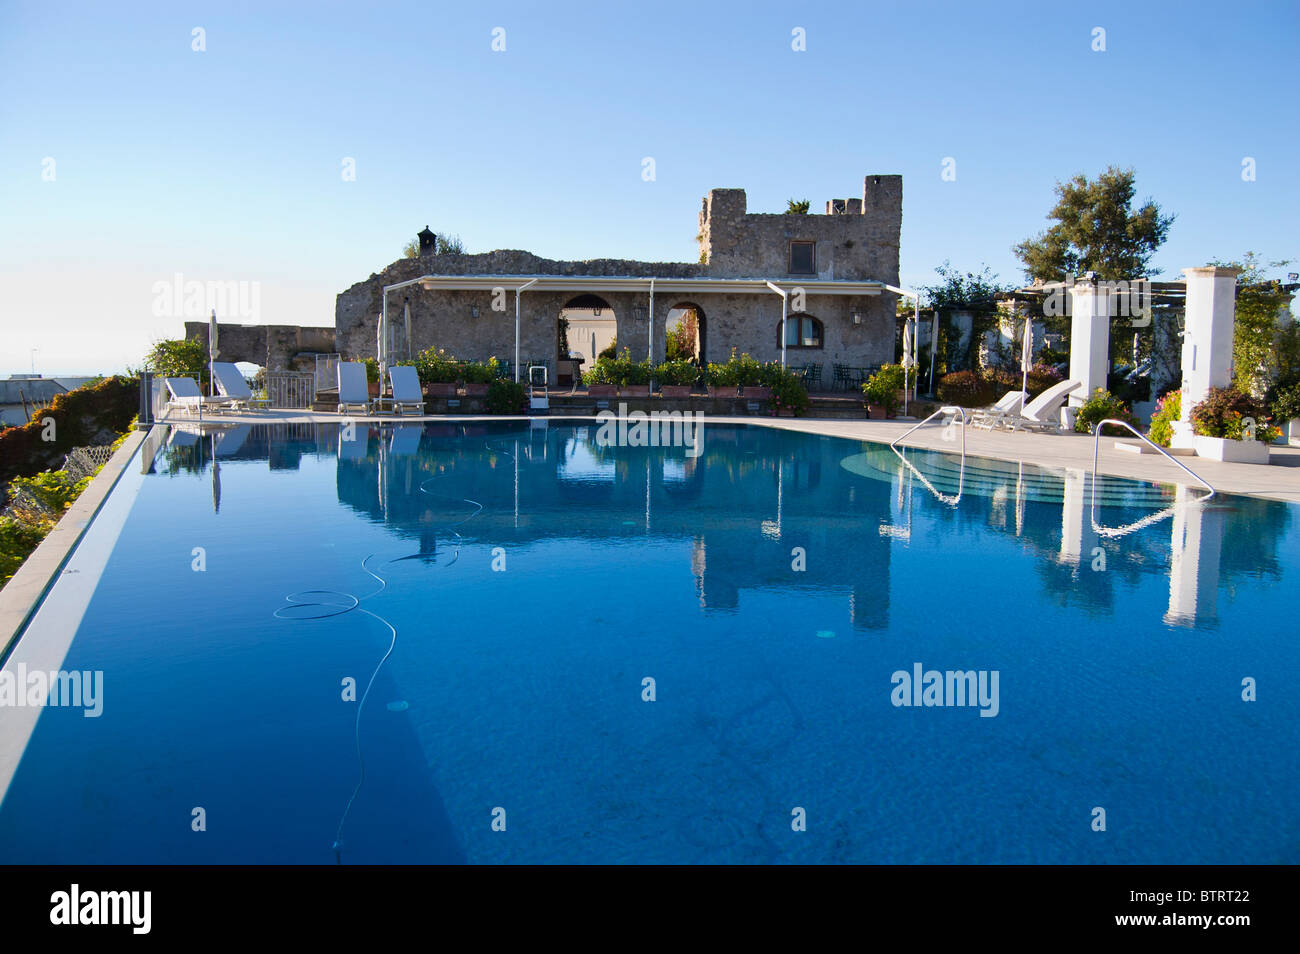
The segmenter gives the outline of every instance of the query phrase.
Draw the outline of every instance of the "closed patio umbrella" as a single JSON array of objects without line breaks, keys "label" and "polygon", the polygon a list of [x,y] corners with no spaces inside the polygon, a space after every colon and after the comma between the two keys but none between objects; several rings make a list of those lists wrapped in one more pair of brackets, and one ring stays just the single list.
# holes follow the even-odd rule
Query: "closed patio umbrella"
[{"label": "closed patio umbrella", "polygon": [[218,325],[214,308],[211,313],[209,327],[209,368],[210,396],[216,396],[216,390],[215,377],[213,373],[213,364],[220,353],[218,349]]},{"label": "closed patio umbrella", "polygon": [[932,318],[930,338],[930,347],[931,355],[929,379],[929,394],[935,395],[934,375],[935,369],[935,362],[939,337],[939,319],[938,310],[932,312]]},{"label": "closed patio umbrella", "polygon": [[1033,321],[1032,316],[1027,316],[1022,348],[1021,362],[1022,366],[1022,387],[1021,410],[1023,411],[1027,396],[1027,374],[1032,361],[1033,339]]},{"label": "closed patio umbrella", "polygon": [[211,434],[211,448],[212,460],[211,464],[212,478],[212,500],[214,513],[219,513],[220,502],[221,498],[221,490],[219,464],[216,455],[216,433]]}]

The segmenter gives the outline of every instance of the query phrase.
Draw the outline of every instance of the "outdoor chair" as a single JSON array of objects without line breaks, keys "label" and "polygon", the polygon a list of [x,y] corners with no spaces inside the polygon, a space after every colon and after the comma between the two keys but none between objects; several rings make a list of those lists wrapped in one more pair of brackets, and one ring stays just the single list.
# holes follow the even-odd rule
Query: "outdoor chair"
[{"label": "outdoor chair", "polygon": [[395,366],[389,369],[389,375],[392,393],[391,404],[393,412],[402,416],[409,410],[413,410],[419,415],[424,415],[424,401],[417,370],[412,366]]},{"label": "outdoor chair", "polygon": [[1028,392],[1018,390],[1008,392],[994,404],[973,411],[970,420],[970,425],[983,429],[993,429],[1001,424],[1007,415],[1018,411],[1023,404],[1028,402]]},{"label": "outdoor chair", "polygon": [[1066,380],[1055,385],[1045,391],[1019,411],[1008,413],[1002,421],[1002,425],[1013,431],[1021,430],[1050,431],[1058,432],[1062,430],[1059,418],[1061,408],[1070,393],[1081,386],[1081,382],[1074,380]]},{"label": "outdoor chair", "polygon": [[269,400],[262,398],[255,398],[245,379],[235,364],[223,362],[212,362],[212,374],[218,389],[235,407],[266,409],[269,405]]},{"label": "outdoor chair", "polygon": [[171,396],[166,408],[186,411],[192,414],[207,408],[217,411],[231,406],[231,399],[224,397],[209,397],[202,394],[196,380],[192,378],[164,378],[165,384]]},{"label": "outdoor chair", "polygon": [[353,408],[359,408],[362,414],[367,414],[371,407],[365,365],[360,362],[346,362],[340,361],[337,366],[338,390],[338,398],[337,413],[342,414]]}]

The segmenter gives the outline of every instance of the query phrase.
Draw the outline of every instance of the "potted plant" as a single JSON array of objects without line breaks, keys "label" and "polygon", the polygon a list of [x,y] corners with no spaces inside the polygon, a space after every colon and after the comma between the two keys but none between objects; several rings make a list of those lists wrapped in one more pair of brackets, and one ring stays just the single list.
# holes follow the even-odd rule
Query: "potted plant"
[{"label": "potted plant", "polygon": [[659,384],[660,396],[665,399],[684,399],[689,397],[691,387],[698,373],[698,369],[692,361],[680,357],[662,362],[654,371],[654,378]]},{"label": "potted plant", "polygon": [[1296,383],[1289,386],[1278,389],[1273,398],[1270,408],[1274,422],[1287,422],[1287,437],[1290,443],[1300,443],[1300,383]]},{"label": "potted plant", "polygon": [[777,416],[790,417],[807,413],[811,403],[799,373],[780,367],[778,362],[772,362],[764,366],[767,387],[772,391],[772,406]]},{"label": "potted plant", "polygon": [[368,393],[371,398],[379,397],[380,392],[380,380],[379,365],[377,359],[372,357],[367,357],[362,359],[366,372]]},{"label": "potted plant", "polygon": [[1198,456],[1226,462],[1267,464],[1269,457],[1268,445],[1280,435],[1280,429],[1274,426],[1266,408],[1252,397],[1232,387],[1224,388],[1211,388],[1204,400],[1192,408],[1193,445]]},{"label": "potted plant", "polygon": [[1171,446],[1173,434],[1173,424],[1181,419],[1181,390],[1173,390],[1158,399],[1151,420],[1147,436],[1153,443],[1166,448]]},{"label": "potted plant", "polygon": [[710,397],[735,397],[738,392],[737,369],[734,359],[734,350],[733,359],[723,364],[709,363],[705,372],[707,391]]},{"label": "potted plant", "polygon": [[467,397],[486,397],[489,391],[489,387],[496,378],[496,372],[487,364],[482,364],[474,362],[466,362],[461,365],[460,376]]},{"label": "potted plant", "polygon": [[886,366],[872,375],[866,383],[862,385],[862,390],[867,407],[867,415],[869,419],[882,420],[893,416],[900,401],[900,388],[894,374],[886,369],[894,366]]},{"label": "potted plant", "polygon": [[457,393],[456,386],[461,374],[461,364],[444,350],[430,347],[417,354],[414,363],[427,397],[454,397]]}]

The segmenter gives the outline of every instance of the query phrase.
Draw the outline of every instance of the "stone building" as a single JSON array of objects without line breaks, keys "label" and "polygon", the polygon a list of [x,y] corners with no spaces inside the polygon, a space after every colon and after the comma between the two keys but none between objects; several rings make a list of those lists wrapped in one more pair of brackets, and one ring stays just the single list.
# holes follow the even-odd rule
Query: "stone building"
[{"label": "stone building", "polygon": [[[436,237],[426,228],[420,235],[419,257],[402,258],[337,296],[334,328],[338,349],[346,359],[377,355],[380,312],[385,312],[386,353],[391,364],[433,345],[463,359],[497,358],[546,364],[553,374],[573,354],[588,360],[612,337],[636,359],[665,360],[667,330],[689,316],[698,330],[694,354],[704,361],[725,361],[734,349],[764,361],[785,359],[788,365],[821,364],[827,377],[834,363],[866,367],[894,359],[902,188],[900,175],[865,176],[861,198],[829,200],[824,214],[749,213],[743,189],[714,189],[704,198],[699,217],[699,263],[663,263],[616,259],[559,262],[514,249],[471,254],[439,252]],[[781,333],[783,306],[786,312],[784,350]]]}]

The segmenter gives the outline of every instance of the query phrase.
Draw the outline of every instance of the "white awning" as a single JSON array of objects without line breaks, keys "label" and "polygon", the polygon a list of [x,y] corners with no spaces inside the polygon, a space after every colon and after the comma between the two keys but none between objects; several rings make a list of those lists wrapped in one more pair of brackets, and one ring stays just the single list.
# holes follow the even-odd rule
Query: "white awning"
[{"label": "white awning", "polygon": [[652,284],[656,290],[666,290],[677,295],[720,294],[772,294],[771,284],[792,291],[799,287],[808,295],[874,296],[891,289],[885,283],[877,281],[821,280],[794,280],[682,278],[594,276],[515,275],[473,275],[457,276],[429,275],[402,284],[419,284],[427,290],[490,290],[497,288],[512,290],[530,283],[530,291],[595,292],[649,292]]}]

